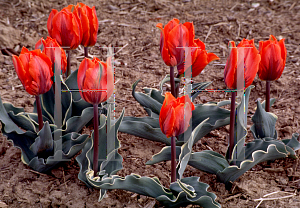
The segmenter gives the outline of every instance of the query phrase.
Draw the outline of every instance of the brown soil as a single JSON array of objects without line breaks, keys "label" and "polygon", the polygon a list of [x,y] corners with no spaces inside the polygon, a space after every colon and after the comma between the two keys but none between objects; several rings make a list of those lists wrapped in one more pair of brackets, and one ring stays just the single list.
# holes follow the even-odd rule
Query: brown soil
[{"label": "brown soil", "polygon": [[[182,22],[193,21],[195,28],[195,36],[205,43],[208,51],[218,55],[221,60],[210,63],[195,81],[213,81],[211,88],[224,89],[223,71],[228,54],[227,43],[231,40],[238,42],[243,38],[254,39],[257,46],[259,40],[267,40],[272,33],[277,39],[285,38],[287,53],[286,66],[281,78],[271,84],[271,96],[277,99],[271,110],[279,117],[276,126],[280,139],[291,138],[292,133],[299,132],[300,100],[299,88],[300,72],[298,71],[300,62],[300,4],[296,1],[274,0],[241,1],[227,0],[192,0],[170,1],[114,0],[106,1],[87,0],[83,2],[90,6],[95,5],[99,21],[99,28],[97,46],[112,46],[123,47],[116,55],[116,90],[117,117],[124,107],[127,116],[146,116],[145,112],[131,95],[131,85],[138,79],[142,80],[137,90],[141,90],[141,86],[158,88],[159,81],[168,73],[168,67],[163,63],[159,51],[159,43],[160,31],[154,26],[161,21],[164,25],[173,18],[178,18]],[[20,150],[16,148],[1,134],[0,139],[0,207],[160,207],[154,199],[119,190],[108,191],[107,197],[98,203],[99,191],[87,188],[77,177],[79,167],[74,159],[54,170],[48,175],[35,172],[21,162]],[[300,166],[297,160],[287,158],[259,164],[243,175],[235,182],[231,191],[225,190],[225,185],[217,181],[216,176],[188,167],[184,176],[199,176],[201,181],[210,184],[209,190],[217,195],[217,201],[224,207],[256,207],[259,203],[256,199],[276,191],[285,191],[289,193],[268,196],[274,198],[295,193],[293,197],[262,202],[259,207],[300,207]],[[23,45],[32,50],[38,38],[47,36],[46,22],[51,9],[61,9],[69,4],[76,4],[76,1],[36,0],[27,1],[21,0],[0,0],[0,48],[13,48],[19,53]],[[144,176],[157,177],[168,187],[170,162],[165,162],[151,166],[144,166],[146,162],[165,145],[122,133],[118,134],[122,146],[119,151],[124,159],[124,169],[118,173],[123,176],[134,173]],[[26,111],[33,111],[33,97],[26,93],[16,75],[10,55],[0,55],[0,92],[2,101],[13,103],[16,107],[24,107]],[[222,154],[226,154],[228,127],[224,127],[209,134],[195,145],[198,151],[211,148]],[[253,115],[256,99],[264,97],[265,85],[257,77],[253,83],[255,87],[252,91],[249,104],[249,117]],[[229,98],[228,93],[201,93],[196,102],[220,101]],[[79,66],[83,50],[76,49],[72,54],[72,70]],[[105,50],[94,47],[90,53],[104,59]],[[248,140],[253,139],[248,131]],[[252,125],[249,119],[248,128]]]}]

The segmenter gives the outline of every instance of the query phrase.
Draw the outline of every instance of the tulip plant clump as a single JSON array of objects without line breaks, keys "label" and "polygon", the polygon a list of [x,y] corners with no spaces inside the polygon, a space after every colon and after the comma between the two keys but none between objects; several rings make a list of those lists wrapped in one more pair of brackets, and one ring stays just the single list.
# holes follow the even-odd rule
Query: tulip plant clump
[{"label": "tulip plant clump", "polygon": [[[143,88],[144,92],[136,92],[137,80],[133,85],[132,95],[144,108],[149,116],[143,117],[124,117],[124,109],[119,119],[112,119],[109,99],[114,91],[113,57],[108,57],[105,63],[96,58],[89,59],[88,47],[96,45],[97,40],[98,22],[95,7],[91,8],[81,2],[76,5],[70,5],[60,11],[52,10],[49,16],[47,24],[49,35],[45,40],[41,38],[35,45],[35,50],[31,51],[24,47],[19,56],[12,57],[15,70],[25,90],[36,98],[33,112],[29,113],[20,108],[4,102],[0,98],[0,119],[2,126],[2,132],[14,145],[22,150],[22,161],[38,172],[46,172],[58,166],[60,162],[69,160],[81,151],[76,159],[80,167],[78,178],[89,187],[100,189],[100,200],[104,197],[108,189],[121,189],[152,197],[167,207],[185,206],[192,204],[208,207],[221,207],[216,201],[216,195],[207,191],[208,185],[201,182],[199,177],[192,176],[184,178],[183,173],[187,165],[217,175],[219,180],[229,186],[240,176],[255,165],[264,161],[287,157],[297,158],[295,153],[300,147],[296,132],[290,139],[278,140],[275,127],[276,117],[269,109],[276,99],[270,99],[270,81],[279,79],[285,66],[286,50],[283,39],[278,42],[271,34],[269,41],[259,41],[259,50],[255,49],[254,40],[243,39],[237,46],[234,41],[229,42],[230,53],[224,71],[224,80],[232,95],[230,100],[200,104],[193,103],[199,94],[209,86],[212,82],[193,83],[192,79],[200,74],[209,63],[220,59],[216,54],[207,52],[203,42],[195,38],[194,25],[190,22],[182,23],[177,19],[173,19],[164,26],[161,22],[156,25],[161,30],[160,41],[160,53],[165,64],[170,67],[170,73],[160,82],[160,89]],[[122,167],[123,158],[118,152],[120,145],[117,135],[119,131],[167,144],[164,148],[145,164],[150,165],[171,159],[170,187],[164,187],[156,177],[152,178],[133,174],[121,177],[116,174]],[[192,150],[192,146],[211,131],[230,124],[230,132],[228,138],[228,150],[225,156],[211,150],[196,152]],[[250,92],[253,88],[252,83],[257,73],[261,80],[267,81],[266,101],[261,104],[258,100],[256,111],[252,118],[253,124],[250,129],[255,140],[245,143],[247,132],[247,115]],[[71,71],[70,64],[70,53],[80,45],[84,46],[85,57],[77,70]],[[82,133],[82,129],[93,120],[94,129],[90,135]],[[181,78],[185,77],[184,95],[179,97]],[[163,92],[163,84],[170,82],[172,92]],[[241,103],[236,103],[236,97],[242,91]],[[230,111],[222,107],[230,104]],[[66,78],[62,77],[66,72]]]}]

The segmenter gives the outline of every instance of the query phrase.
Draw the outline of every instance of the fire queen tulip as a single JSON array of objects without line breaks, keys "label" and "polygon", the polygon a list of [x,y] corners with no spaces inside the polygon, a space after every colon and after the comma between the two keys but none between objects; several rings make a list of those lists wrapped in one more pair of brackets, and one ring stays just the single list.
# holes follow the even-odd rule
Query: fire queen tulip
[{"label": "fire queen tulip", "polygon": [[192,112],[195,108],[189,97],[187,95],[176,99],[170,92],[166,92],[164,101],[160,112],[159,119],[160,127],[162,131],[168,138],[174,136],[172,137],[177,136],[183,133],[188,129],[189,123],[190,120],[192,116]]},{"label": "fire queen tulip", "polygon": [[75,8],[73,12],[77,12],[79,17],[81,21],[82,29],[83,33],[83,37],[81,43],[84,47],[93,46],[96,44],[97,38],[98,27],[99,25],[97,16],[95,6],[94,6],[91,8],[86,5],[82,3],[78,3]]},{"label": "fire queen tulip", "polygon": [[29,51],[27,48],[23,47],[19,57],[14,55],[12,56],[14,66],[17,74],[19,78],[25,89],[29,94],[39,96],[37,95],[43,94],[49,91],[53,83],[51,79],[53,75],[52,66],[51,60],[49,58],[46,54],[42,53],[40,49],[32,50],[34,51]]},{"label": "fire queen tulip", "polygon": [[112,95],[113,91],[114,80],[112,71],[112,67],[110,62],[110,58],[107,59],[107,63],[105,63],[96,58],[92,60],[85,58],[81,63],[79,67],[78,72],[77,81],[81,96],[86,102],[93,104],[98,104],[104,102]]},{"label": "fire queen tulip", "polygon": [[165,64],[172,67],[177,66],[178,74],[183,74],[185,69],[190,66],[184,67],[185,53],[185,47],[191,47],[192,76],[194,77],[201,73],[207,64],[214,60],[218,60],[220,58],[212,53],[208,53],[206,52],[204,43],[198,39],[194,39],[195,35],[194,30],[194,26],[192,22],[187,22],[183,24],[179,24],[179,20],[174,18],[166,24],[164,28],[161,22],[156,25],[161,31],[160,46],[160,51]]},{"label": "fire queen tulip", "polygon": [[259,53],[261,56],[261,61],[259,66],[258,75],[261,80],[266,81],[273,81],[279,79],[284,69],[286,61],[287,53],[284,42],[285,39],[281,39],[278,43],[276,39],[273,35],[270,35],[270,39],[266,41],[260,41],[259,44]]},{"label": "fire queen tulip", "polygon": [[68,49],[76,49],[81,42],[82,38],[82,29],[81,22],[77,14],[72,12],[65,8],[58,12],[57,10],[53,9],[50,14],[47,22],[47,26],[50,37],[51,37],[57,40],[58,44],[63,47],[68,47]]},{"label": "fire queen tulip", "polygon": [[[230,89],[236,89],[237,87],[237,66],[241,64],[244,64],[244,78],[245,88],[247,88],[253,81],[255,77],[258,70],[259,64],[261,59],[257,49],[255,47],[253,38],[252,40],[243,39],[238,45],[236,48],[235,43],[234,41],[230,41],[229,44],[231,48],[231,51],[225,67],[224,73],[224,77],[226,86]],[[243,59],[242,57],[238,60],[238,56],[242,54],[244,54],[244,55]],[[245,63],[237,63],[239,62],[237,61],[242,62],[243,61]],[[243,52],[240,50],[244,50]]]},{"label": "fire queen tulip", "polygon": [[62,73],[64,73],[66,72],[67,60],[65,51],[60,47],[56,40],[57,39],[52,39],[49,35],[45,41],[42,37],[37,43],[36,42],[35,49],[39,49],[43,51],[50,59],[52,63],[52,69],[54,69],[55,57],[55,48],[59,48],[61,52],[61,67]]}]

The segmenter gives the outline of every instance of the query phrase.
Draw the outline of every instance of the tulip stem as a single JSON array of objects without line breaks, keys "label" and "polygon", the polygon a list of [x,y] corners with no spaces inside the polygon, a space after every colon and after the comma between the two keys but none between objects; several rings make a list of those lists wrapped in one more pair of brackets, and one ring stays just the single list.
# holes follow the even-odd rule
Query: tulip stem
[{"label": "tulip stem", "polygon": [[265,108],[266,112],[270,112],[270,84],[271,82],[270,81],[266,81],[266,103]]},{"label": "tulip stem", "polygon": [[[231,91],[231,103],[230,120],[230,124],[229,141],[229,155],[230,159],[232,158],[233,150],[235,144],[234,143],[234,133],[235,117],[235,109],[236,111],[235,107],[236,93],[234,90],[232,93]],[[234,161],[233,162],[234,164]]]},{"label": "tulip stem", "polygon": [[84,47],[84,55],[87,59],[88,57],[88,47]]},{"label": "tulip stem", "polygon": [[99,144],[99,129],[98,131],[99,124],[98,117],[99,119],[98,112],[98,104],[94,104],[93,106],[94,110],[94,142],[94,149],[93,160],[93,164],[94,176],[96,176],[98,171],[98,160]]},{"label": "tulip stem", "polygon": [[177,98],[175,86],[174,71],[174,67],[171,66],[170,69],[170,76],[171,90],[172,95],[176,98]]},{"label": "tulip stem", "polygon": [[43,123],[42,112],[40,99],[39,95],[36,95],[36,103],[38,118],[39,128],[39,132],[43,127]]},{"label": "tulip stem", "polygon": [[67,78],[71,73],[70,63],[71,59],[71,50],[66,50],[67,52]]},{"label": "tulip stem", "polygon": [[171,138],[171,183],[175,182],[176,180],[176,145],[175,138],[173,135]]}]

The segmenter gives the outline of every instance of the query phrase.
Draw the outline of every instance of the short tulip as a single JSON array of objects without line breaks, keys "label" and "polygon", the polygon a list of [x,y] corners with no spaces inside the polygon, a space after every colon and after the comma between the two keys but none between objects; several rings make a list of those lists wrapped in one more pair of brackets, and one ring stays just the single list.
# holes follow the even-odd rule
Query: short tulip
[{"label": "short tulip", "polygon": [[52,39],[51,37],[47,37],[47,38],[45,41],[42,37],[37,43],[36,42],[35,49],[39,49],[49,57],[52,63],[52,67],[54,70],[55,56],[55,48],[59,48],[61,52],[61,67],[62,73],[64,73],[66,72],[67,60],[65,51],[60,47],[56,40],[57,39]]},{"label": "short tulip", "polygon": [[207,64],[214,60],[220,59],[215,54],[206,52],[204,43],[198,39],[194,39],[195,36],[194,31],[194,26],[192,22],[187,22],[183,24],[180,24],[178,19],[175,18],[167,23],[164,28],[161,22],[156,25],[161,31],[160,46],[160,51],[165,64],[172,67],[177,66],[178,74],[183,74],[189,66],[184,67],[185,55],[185,47],[191,47],[192,76],[194,77],[201,73]]},{"label": "short tulip", "polygon": [[286,61],[287,53],[287,51],[284,43],[284,39],[282,39],[278,42],[274,36],[270,34],[270,39],[266,41],[260,41],[259,44],[259,53],[261,56],[261,61],[259,66],[258,75],[261,80],[266,81],[273,81],[279,79],[284,69]]},{"label": "short tulip", "polygon": [[109,58],[107,59],[107,63],[105,63],[96,58],[92,60],[85,58],[81,63],[78,70],[77,81],[81,96],[86,102],[93,104],[98,104],[104,102],[112,95],[114,88],[114,80],[113,76],[111,62],[110,64],[111,59]]},{"label": "short tulip", "polygon": [[17,74],[19,78],[25,89],[29,94],[39,96],[37,95],[43,94],[49,91],[53,83],[51,77],[53,76],[52,65],[51,61],[46,54],[42,53],[40,49],[32,50],[34,51],[29,51],[27,48],[23,47],[19,57],[14,55],[12,56],[14,66]]},{"label": "short tulip", "polygon": [[[255,77],[258,70],[259,64],[261,59],[257,49],[256,49],[254,44],[254,40],[249,40],[243,39],[238,45],[236,48],[235,43],[236,42],[232,41],[229,42],[229,46],[231,47],[231,51],[225,67],[224,74],[225,83],[228,89],[236,89],[237,87],[237,69],[242,63],[244,66],[244,82],[245,88],[246,88],[251,85]],[[241,56],[242,53],[245,56],[238,59],[238,56]]]},{"label": "short tulip", "polygon": [[183,133],[187,130],[189,126],[189,122],[192,116],[192,112],[195,108],[189,97],[187,95],[176,99],[175,98],[170,92],[166,92],[164,101],[160,112],[159,119],[160,127],[162,131],[168,138],[174,136],[172,137],[177,136]]},{"label": "short tulip", "polygon": [[67,49],[76,49],[81,42],[82,38],[82,28],[79,16],[65,8],[59,12],[57,10],[53,9],[50,14],[47,23],[47,25],[49,36],[57,40],[58,44],[63,47],[67,47]]}]

